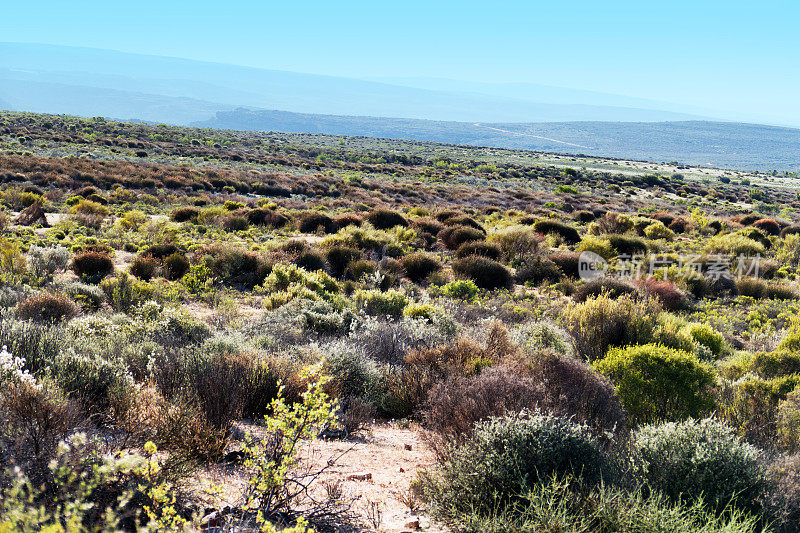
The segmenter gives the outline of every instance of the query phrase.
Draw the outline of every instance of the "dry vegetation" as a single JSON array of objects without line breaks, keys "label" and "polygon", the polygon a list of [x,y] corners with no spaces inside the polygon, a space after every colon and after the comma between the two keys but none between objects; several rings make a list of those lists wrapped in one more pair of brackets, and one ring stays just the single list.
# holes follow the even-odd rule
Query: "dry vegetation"
[{"label": "dry vegetation", "polygon": [[[11,467],[0,475],[0,530],[195,530],[217,525],[228,531],[385,530],[423,529],[465,531],[756,531],[796,531],[800,512],[800,323],[798,197],[787,188],[752,187],[746,178],[710,182],[673,175],[618,174],[524,163],[524,152],[513,152],[513,164],[481,148],[413,144],[364,139],[241,133],[119,123],[106,120],[0,113],[0,344],[0,458]],[[590,251],[609,262],[607,276],[588,282],[579,279],[580,253]],[[640,276],[624,276],[642,262]]]}]

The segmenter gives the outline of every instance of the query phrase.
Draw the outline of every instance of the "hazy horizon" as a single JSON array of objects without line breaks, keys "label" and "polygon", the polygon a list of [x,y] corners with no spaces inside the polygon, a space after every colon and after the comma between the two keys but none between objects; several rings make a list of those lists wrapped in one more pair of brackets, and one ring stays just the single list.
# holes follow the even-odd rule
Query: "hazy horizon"
[{"label": "hazy horizon", "polygon": [[298,5],[233,1],[223,7],[209,2],[140,2],[135,9],[93,0],[67,5],[50,0],[33,4],[16,3],[5,7],[0,29],[3,41],[85,47],[283,71],[363,80],[392,79],[394,84],[425,89],[433,80],[458,85],[468,92],[475,84],[530,85],[569,89],[580,105],[583,92],[649,102],[656,108],[718,119],[799,127],[800,107],[794,92],[800,81],[796,50],[800,49],[800,36],[792,28],[800,13],[799,5],[785,1],[767,1],[757,5],[741,2],[693,2],[682,0],[661,6],[622,1],[602,4],[581,0],[567,4],[500,2],[488,7],[468,4],[411,2],[398,6],[358,2],[334,5],[317,1]]}]

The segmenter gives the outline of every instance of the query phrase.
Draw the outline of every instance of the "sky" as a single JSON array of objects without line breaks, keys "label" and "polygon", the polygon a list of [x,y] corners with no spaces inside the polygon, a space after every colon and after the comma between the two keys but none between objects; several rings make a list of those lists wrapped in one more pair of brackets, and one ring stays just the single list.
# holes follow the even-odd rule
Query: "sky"
[{"label": "sky", "polygon": [[459,2],[407,0],[403,2],[359,1],[206,1],[142,0],[136,2],[39,0],[32,2],[4,1],[0,18],[0,41],[82,46],[347,77],[438,77],[469,81],[526,82],[607,92],[736,113],[742,118],[776,124],[800,125],[800,30],[800,3],[796,0],[729,1],[703,0],[634,1],[595,0]]}]

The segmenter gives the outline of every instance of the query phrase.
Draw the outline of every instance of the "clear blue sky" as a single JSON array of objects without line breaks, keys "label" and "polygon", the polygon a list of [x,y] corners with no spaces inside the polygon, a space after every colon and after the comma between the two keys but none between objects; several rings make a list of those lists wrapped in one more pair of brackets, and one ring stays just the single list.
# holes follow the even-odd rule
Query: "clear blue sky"
[{"label": "clear blue sky", "polygon": [[612,0],[453,2],[407,0],[403,2],[287,1],[282,2],[229,0],[225,2],[137,1],[3,1],[0,29],[0,40],[83,46],[214,61],[276,69],[354,77],[401,76],[431,76],[473,81],[529,82],[610,92],[744,113],[769,123],[800,122],[800,4],[797,0],[748,2],[707,0],[619,1]]}]

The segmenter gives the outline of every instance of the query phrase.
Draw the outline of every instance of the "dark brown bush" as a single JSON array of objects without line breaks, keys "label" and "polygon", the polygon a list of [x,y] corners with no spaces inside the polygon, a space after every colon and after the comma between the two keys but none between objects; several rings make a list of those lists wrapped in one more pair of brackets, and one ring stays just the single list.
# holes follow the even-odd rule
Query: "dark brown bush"
[{"label": "dark brown bush", "polygon": [[459,226],[470,227],[478,230],[486,234],[486,231],[482,225],[474,219],[465,215],[460,216],[452,217],[445,220],[444,223],[447,226]]},{"label": "dark brown bush", "polygon": [[616,250],[618,254],[627,255],[634,255],[646,253],[648,249],[646,241],[639,237],[627,235],[611,234],[607,236],[607,237],[612,247]]},{"label": "dark brown bush", "polygon": [[173,253],[164,259],[162,268],[163,276],[170,281],[174,281],[182,278],[189,270],[190,265],[188,260],[183,254],[177,253]]},{"label": "dark brown bush", "polygon": [[683,218],[677,218],[667,226],[669,229],[676,233],[684,233],[687,229],[689,225],[688,221]]},{"label": "dark brown bush", "polygon": [[579,278],[579,264],[580,252],[560,252],[547,256],[551,261],[556,264],[561,271],[567,276],[573,278]]},{"label": "dark brown bush", "polygon": [[316,233],[320,230],[326,234],[335,233],[338,229],[335,222],[330,216],[317,212],[307,212],[300,218],[299,225],[299,231],[303,233]]},{"label": "dark brown bush", "polygon": [[17,304],[16,315],[23,319],[44,322],[54,322],[71,318],[77,315],[79,310],[76,304],[66,295],[48,292],[44,292],[30,297]]},{"label": "dark brown bush", "polygon": [[244,216],[234,215],[233,215],[222,218],[222,226],[225,231],[233,232],[234,231],[244,231],[248,229],[249,225],[248,219]]},{"label": "dark brown bush", "polygon": [[298,253],[293,261],[297,266],[311,272],[319,270],[324,270],[327,264],[324,256],[317,249],[309,249]]},{"label": "dark brown bush", "polygon": [[456,251],[456,258],[462,258],[474,255],[482,256],[496,261],[500,259],[502,255],[502,252],[498,246],[480,241],[475,241],[462,244]]},{"label": "dark brown bush", "polygon": [[172,221],[180,223],[189,221],[193,222],[197,222],[198,217],[201,211],[196,207],[187,206],[175,209],[170,215],[170,218]]},{"label": "dark brown bush", "polygon": [[333,246],[327,250],[325,254],[328,265],[331,272],[335,277],[340,278],[343,276],[349,264],[360,259],[362,255],[360,250],[346,246]]},{"label": "dark brown bush", "polygon": [[783,239],[784,238],[788,235],[792,234],[796,234],[800,233],[800,225],[791,225],[782,229],[780,235]]},{"label": "dark brown bush", "polygon": [[639,286],[643,293],[658,300],[664,309],[671,311],[683,309],[686,305],[686,295],[673,283],[666,280],[662,281],[652,277],[649,277],[639,282]]},{"label": "dark brown bush", "polygon": [[405,256],[399,260],[407,277],[413,282],[418,283],[426,279],[429,275],[442,269],[442,265],[434,256],[421,252],[417,252]]},{"label": "dark brown bush", "polygon": [[455,275],[463,279],[469,279],[475,282],[478,287],[489,290],[503,288],[509,288],[513,285],[513,281],[510,271],[501,264],[488,258],[479,256],[470,256],[456,260],[452,265]]},{"label": "dark brown bush", "polygon": [[659,212],[651,215],[652,219],[662,222],[667,228],[676,218],[675,216],[669,213],[663,212]]},{"label": "dark brown bush", "polygon": [[573,218],[577,221],[581,223],[587,223],[591,222],[596,218],[595,214],[591,211],[584,210],[580,210],[573,213]]},{"label": "dark brown bush", "polygon": [[412,224],[415,229],[420,233],[427,233],[434,236],[438,235],[440,231],[444,228],[444,225],[438,221],[434,219],[428,218],[417,218]]},{"label": "dark brown bush", "polygon": [[527,409],[533,410],[541,406],[543,397],[547,394],[542,383],[538,383],[515,368],[501,366],[484,369],[480,374],[473,376],[452,375],[440,382],[432,386],[425,402],[421,417],[423,427],[435,435],[428,435],[426,439],[432,446],[436,454],[441,457],[446,455],[447,445],[460,444],[468,439],[475,423],[493,416],[501,416]]},{"label": "dark brown bush", "polygon": [[480,241],[484,240],[485,234],[481,231],[471,227],[457,226],[450,226],[439,232],[438,236],[446,247],[451,250],[456,250],[463,244],[467,242]]},{"label": "dark brown bush", "polygon": [[760,219],[754,222],[752,225],[767,235],[778,236],[781,232],[781,227],[779,223],[772,219],[764,218],[766,219]]},{"label": "dark brown bush", "polygon": [[519,266],[516,270],[515,278],[517,283],[529,283],[538,284],[547,281],[555,283],[559,281],[563,275],[561,269],[549,257],[535,256],[526,258],[523,264]]},{"label": "dark brown bush", "polygon": [[740,215],[732,218],[734,221],[746,226],[751,225],[758,220],[762,219],[760,216],[754,213],[750,213],[748,214]]},{"label": "dark brown bush", "polygon": [[626,413],[616,394],[613,384],[605,377],[597,373],[589,365],[574,357],[545,351],[533,354],[530,373],[534,381],[542,384],[546,394],[541,407],[557,415],[574,417],[576,421],[585,423],[599,432],[617,432],[626,430]]},{"label": "dark brown bush", "polygon": [[341,229],[350,226],[354,226],[359,227],[362,225],[363,221],[361,217],[353,213],[345,213],[335,218],[335,222],[337,226],[337,228]]},{"label": "dark brown bush", "polygon": [[388,209],[377,209],[370,212],[366,217],[368,222],[377,229],[382,230],[390,229],[397,226],[401,226],[405,227],[409,224],[406,218],[401,213]]},{"label": "dark brown bush", "polygon": [[251,287],[262,283],[271,271],[271,265],[255,252],[234,247],[213,247],[205,250],[209,258],[208,264],[214,275],[224,282],[231,284],[239,284]]},{"label": "dark brown bush", "polygon": [[179,248],[175,245],[170,243],[164,243],[151,246],[141,253],[141,256],[146,257],[151,257],[159,260],[163,260],[166,257],[180,252]]},{"label": "dark brown bush", "polygon": [[609,297],[615,299],[623,295],[635,295],[639,294],[639,290],[633,283],[615,278],[609,277],[605,277],[587,282],[577,288],[573,294],[574,301],[582,302],[591,297],[595,297],[605,292]]},{"label": "dark brown bush", "polygon": [[94,284],[114,271],[114,267],[112,259],[106,254],[95,252],[84,252],[73,257],[71,268],[79,277]]},{"label": "dark brown bush", "polygon": [[465,213],[459,211],[451,210],[444,210],[437,213],[434,218],[439,222],[443,223],[452,218],[461,216],[465,216]]},{"label": "dark brown bush", "polygon": [[545,220],[544,219],[536,222],[533,227],[536,232],[544,234],[554,234],[560,236],[563,240],[569,244],[574,244],[580,241],[580,236],[577,230],[573,227],[563,222],[555,220]]},{"label": "dark brown bush", "polygon": [[156,258],[149,256],[144,256],[140,255],[140,256],[135,257],[131,263],[129,270],[130,274],[142,280],[147,281],[153,278],[159,266],[159,262]]}]

